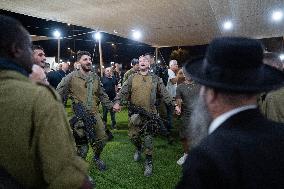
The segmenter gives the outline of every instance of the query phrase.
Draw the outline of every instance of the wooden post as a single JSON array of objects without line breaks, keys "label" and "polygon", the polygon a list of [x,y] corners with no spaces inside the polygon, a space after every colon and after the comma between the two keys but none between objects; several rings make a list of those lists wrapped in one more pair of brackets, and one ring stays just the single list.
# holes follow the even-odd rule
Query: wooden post
[{"label": "wooden post", "polygon": [[156,47],[155,48],[155,62],[157,65],[158,57],[158,49],[160,48]]},{"label": "wooden post", "polygon": [[103,75],[103,65],[104,67],[103,63],[102,50],[101,43],[101,39],[99,39],[99,50],[100,64],[101,78]]},{"label": "wooden post", "polygon": [[58,61],[58,65],[60,62],[60,36],[58,39],[58,57],[57,55]]}]

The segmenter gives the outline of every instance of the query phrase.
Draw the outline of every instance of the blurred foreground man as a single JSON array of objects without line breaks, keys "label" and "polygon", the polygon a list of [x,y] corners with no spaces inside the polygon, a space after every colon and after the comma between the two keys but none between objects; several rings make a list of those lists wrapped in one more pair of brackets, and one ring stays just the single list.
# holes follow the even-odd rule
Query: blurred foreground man
[{"label": "blurred foreground man", "polygon": [[[232,37],[217,38],[209,45],[205,59],[189,63],[184,67],[185,73],[194,80],[202,85],[200,92],[199,101],[194,110],[203,110],[199,112],[200,118],[207,117],[207,124],[202,126],[210,135],[203,139],[190,153],[184,165],[183,176],[180,182],[178,183],[177,188],[193,188],[204,189],[212,188],[236,189],[242,188],[251,189],[270,188],[277,189],[284,188],[284,125],[270,121],[263,117],[257,108],[257,94],[261,92],[275,89],[283,85],[284,77],[282,73],[271,67],[263,64],[263,52],[262,45],[257,41],[252,39]],[[191,116],[197,116],[196,112]]]},{"label": "blurred foreground man", "polygon": [[1,188],[18,188],[10,184],[14,182],[7,183],[9,178],[3,178],[4,172],[18,182],[21,187],[28,188],[92,188],[91,183],[87,176],[87,165],[80,157],[76,155],[74,140],[63,109],[59,96],[52,89],[47,86],[33,83],[28,79],[28,75],[32,72],[32,56],[31,43],[29,34],[20,23],[11,18],[0,15],[0,116],[0,184]]}]

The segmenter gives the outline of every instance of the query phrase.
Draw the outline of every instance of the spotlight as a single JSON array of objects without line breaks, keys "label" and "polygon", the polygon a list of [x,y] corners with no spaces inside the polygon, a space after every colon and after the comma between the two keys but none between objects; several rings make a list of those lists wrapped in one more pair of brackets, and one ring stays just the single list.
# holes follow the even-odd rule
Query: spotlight
[{"label": "spotlight", "polygon": [[102,36],[100,32],[95,32],[97,33],[93,34],[93,38],[96,40],[100,40]]},{"label": "spotlight", "polygon": [[132,35],[135,40],[139,40],[142,36],[141,32],[139,31],[133,31],[133,34]]},{"label": "spotlight", "polygon": [[60,38],[61,34],[58,30],[56,30],[53,32],[53,36],[56,38]]},{"label": "spotlight", "polygon": [[231,30],[233,26],[233,23],[231,21],[227,21],[223,23],[223,28],[226,30]]},{"label": "spotlight", "polygon": [[281,11],[273,11],[272,16],[273,21],[274,21],[278,22],[282,20],[283,16],[283,12]]}]

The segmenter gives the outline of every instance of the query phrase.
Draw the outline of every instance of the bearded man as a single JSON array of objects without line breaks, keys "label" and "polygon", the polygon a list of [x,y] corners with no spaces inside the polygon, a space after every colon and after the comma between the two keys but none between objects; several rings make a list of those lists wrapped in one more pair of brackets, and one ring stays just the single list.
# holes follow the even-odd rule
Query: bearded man
[{"label": "bearded man", "polygon": [[[190,124],[193,129],[191,135],[199,136],[194,139],[197,145],[188,156],[184,166],[183,175],[181,180],[176,187],[179,189],[184,188],[199,189],[222,188],[226,189],[247,188],[253,189],[266,188],[283,188],[284,184],[283,176],[284,174],[284,125],[282,124],[270,121],[263,117],[257,108],[257,100],[258,94],[264,91],[269,91],[283,86],[284,76],[281,72],[269,66],[263,64],[263,49],[261,44],[256,40],[247,38],[235,37],[216,38],[208,47],[206,55],[204,59],[186,64],[184,68],[185,74],[190,77],[195,81],[201,84],[199,103],[196,104],[199,109],[198,115],[194,112],[192,116],[200,115],[193,119],[199,125]],[[199,122],[196,118],[202,118]]]}]

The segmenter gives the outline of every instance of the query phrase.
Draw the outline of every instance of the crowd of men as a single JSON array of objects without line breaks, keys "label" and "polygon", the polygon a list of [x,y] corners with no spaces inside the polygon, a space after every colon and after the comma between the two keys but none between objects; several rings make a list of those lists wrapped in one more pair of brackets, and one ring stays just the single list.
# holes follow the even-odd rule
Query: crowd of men
[{"label": "crowd of men", "polygon": [[[108,111],[111,115],[111,129],[117,128],[115,113],[120,111],[122,105],[127,105],[129,113],[129,137],[135,148],[133,160],[140,161],[143,154],[145,155],[144,174],[147,178],[153,174],[154,134],[165,134],[170,140],[170,134],[173,127],[173,113],[181,115],[182,124],[179,129],[179,133],[184,153],[177,163],[184,166],[182,176],[176,187],[181,188],[284,188],[284,162],[283,87],[284,81],[283,64],[275,68],[275,60],[269,56],[265,56],[262,44],[254,39],[238,37],[224,37],[215,39],[209,44],[205,57],[188,61],[179,72],[177,60],[171,60],[168,68],[162,65],[156,65],[152,54],[145,54],[131,62],[133,68],[126,73],[123,78],[120,67],[116,65],[115,75],[111,67],[105,68],[103,78],[94,73],[90,53],[86,51],[79,51],[77,55],[76,69],[69,73],[68,64],[63,64],[60,70],[46,73],[45,53],[41,47],[31,45],[29,33],[18,21],[6,16],[0,16],[0,134],[1,138],[0,149],[0,184],[5,188],[94,188],[94,180],[88,176],[86,157],[90,146],[94,153],[92,160],[100,172],[106,170],[108,165],[100,158],[108,137],[106,126]],[[71,99],[74,115],[69,121],[64,109],[67,99]],[[103,108],[103,118],[99,113],[99,103]]]}]

